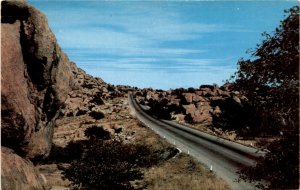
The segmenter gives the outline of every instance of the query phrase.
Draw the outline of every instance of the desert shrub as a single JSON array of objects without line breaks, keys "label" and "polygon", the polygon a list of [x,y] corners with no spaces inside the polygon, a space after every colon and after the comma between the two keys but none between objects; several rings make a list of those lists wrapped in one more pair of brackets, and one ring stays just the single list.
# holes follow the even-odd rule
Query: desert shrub
[{"label": "desert shrub", "polygon": [[190,93],[195,93],[196,89],[191,87],[187,89],[187,92]]},{"label": "desert shrub", "polygon": [[99,139],[108,140],[111,138],[110,134],[111,133],[105,130],[101,126],[99,127],[95,125],[91,127],[90,127],[84,131],[85,135],[86,136],[90,138],[95,138]]},{"label": "desert shrub", "polygon": [[98,105],[103,105],[104,103],[104,101],[102,99],[102,93],[98,92],[93,96],[93,99],[89,102],[94,103]]},{"label": "desert shrub", "polygon": [[83,88],[92,89],[98,86],[96,86],[96,85],[92,83],[87,83],[85,81],[83,85],[82,83],[82,86]]},{"label": "desert shrub", "polygon": [[108,85],[107,88],[108,91],[115,91],[115,89],[114,85]]},{"label": "desert shrub", "polygon": [[66,117],[73,117],[74,115],[74,113],[72,112],[68,112],[66,115]]},{"label": "desert shrub", "polygon": [[78,110],[76,114],[76,116],[79,116],[84,115],[88,112],[85,110]]},{"label": "desert shrub", "polygon": [[184,118],[184,120],[188,123],[193,123],[193,119],[191,115],[192,114],[186,114]]},{"label": "desert shrub", "polygon": [[143,96],[142,92],[138,91],[135,93],[135,96]]},{"label": "desert shrub", "polygon": [[105,117],[104,113],[103,113],[99,111],[91,111],[89,114],[89,116],[93,117],[95,119],[99,120]]},{"label": "desert shrub", "polygon": [[179,96],[183,95],[181,94],[186,92],[186,89],[182,88],[178,88],[174,90],[171,92],[171,95]]},{"label": "desert shrub", "polygon": [[130,182],[137,179],[142,179],[143,175],[141,168],[145,167],[149,167],[154,164],[158,163],[159,159],[158,155],[151,152],[149,148],[143,145],[125,144],[118,141],[106,141],[94,139],[90,139],[86,152],[82,158],[77,161],[72,161],[70,168],[65,169],[64,174],[66,178],[73,182],[74,185],[81,185],[81,189],[87,189],[91,190],[106,189],[113,190],[134,189]]},{"label": "desert shrub", "polygon": [[37,161],[39,163],[68,163],[72,161],[80,159],[84,151],[84,146],[85,142],[83,141],[78,141],[74,142],[72,141],[65,147],[63,147],[57,146],[53,144],[51,150],[51,151],[48,157],[44,159]]},{"label": "desert shrub", "polygon": [[214,89],[214,85],[202,85],[201,84],[200,89],[203,88],[210,88],[208,89],[212,90]]}]

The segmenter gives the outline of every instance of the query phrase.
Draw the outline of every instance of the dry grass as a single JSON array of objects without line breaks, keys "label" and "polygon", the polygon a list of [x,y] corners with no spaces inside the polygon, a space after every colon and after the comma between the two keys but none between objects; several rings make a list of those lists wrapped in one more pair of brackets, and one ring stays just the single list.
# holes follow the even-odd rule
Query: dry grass
[{"label": "dry grass", "polygon": [[216,176],[190,157],[184,154],[181,154],[176,157],[167,161],[161,165],[153,168],[145,172],[145,181],[144,181],[147,185],[146,189],[153,190],[206,190],[212,189],[214,190],[229,189],[229,188],[225,181],[221,179],[216,177]]},{"label": "dry grass", "polygon": [[43,165],[37,165],[36,168],[46,179],[46,183],[47,187],[57,186],[61,186],[66,187],[70,186],[71,182],[68,180],[63,178],[62,170],[58,169],[57,164],[47,164]]},{"label": "dry grass", "polygon": [[252,147],[261,148],[265,148],[263,147],[258,145],[259,139],[260,138],[249,139],[245,139],[239,138],[236,132],[232,130],[233,131],[223,131],[222,129],[218,128],[214,128],[209,125],[197,124],[184,124],[186,125],[197,130],[210,134],[216,136],[241,144]]},{"label": "dry grass", "polygon": [[234,130],[230,131],[224,131],[220,128],[214,128],[209,125],[203,124],[191,124],[183,123],[183,124],[200,131],[216,136],[247,146],[256,148],[261,149],[267,148],[269,144],[276,140],[278,140],[278,138],[274,137],[258,137],[247,139],[240,137],[238,135]]}]

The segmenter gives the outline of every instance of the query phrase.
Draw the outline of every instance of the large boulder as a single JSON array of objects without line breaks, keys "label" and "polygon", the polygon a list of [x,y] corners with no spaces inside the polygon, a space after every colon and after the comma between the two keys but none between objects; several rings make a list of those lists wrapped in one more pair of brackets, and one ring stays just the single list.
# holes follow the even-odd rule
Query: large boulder
[{"label": "large boulder", "polygon": [[189,115],[189,119],[191,122],[202,123],[209,123],[209,125],[212,121],[212,117],[211,112],[213,111],[211,106],[206,102],[200,102],[197,104],[197,108],[194,104],[184,105],[183,106],[186,115]]},{"label": "large boulder", "polygon": [[46,182],[42,175],[38,173],[38,172],[30,161],[22,158],[16,154],[15,154],[13,150],[10,149],[5,147],[1,147],[1,188],[4,190],[41,190],[46,189],[45,186],[46,186]]},{"label": "large boulder", "polygon": [[210,113],[210,111],[206,110],[203,111],[197,110],[192,117],[194,122],[199,123],[211,124],[213,118],[212,117]]},{"label": "large boulder", "polygon": [[1,95],[1,111],[2,115],[1,126],[2,145],[13,149],[20,155],[24,155],[28,158],[33,159],[46,156],[49,154],[52,142],[52,135],[54,124],[60,109],[63,106],[69,91],[74,87],[73,74],[77,67],[68,60],[67,56],[62,52],[56,41],[55,37],[48,26],[46,17],[39,11],[25,2],[21,1],[2,1],[1,24],[1,58],[1,84],[2,88]]},{"label": "large boulder", "polygon": [[193,94],[191,93],[184,93],[182,94],[184,98],[184,101],[188,103],[192,103],[193,101]]},{"label": "large boulder", "polygon": [[191,114],[193,117],[194,114],[197,109],[195,105],[194,104],[190,104],[188,105],[183,105],[184,111],[185,109],[185,114]]}]

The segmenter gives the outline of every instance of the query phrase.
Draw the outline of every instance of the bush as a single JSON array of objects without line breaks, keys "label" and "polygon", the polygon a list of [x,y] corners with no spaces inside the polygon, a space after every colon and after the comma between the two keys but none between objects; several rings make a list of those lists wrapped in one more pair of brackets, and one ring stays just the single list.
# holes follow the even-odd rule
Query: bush
[{"label": "bush", "polygon": [[114,141],[106,141],[94,139],[90,139],[86,152],[80,160],[72,162],[69,168],[65,169],[64,173],[66,178],[73,182],[74,185],[82,185],[80,189],[98,190],[98,189],[121,190],[134,189],[129,182],[138,179],[142,179],[143,175],[141,168],[151,166],[158,163],[159,159],[158,155],[151,152],[150,149],[143,145],[123,144],[122,142]]},{"label": "bush", "polygon": [[43,163],[47,164],[52,163],[68,163],[72,161],[80,159],[84,150],[84,146],[85,142],[83,141],[79,141],[75,142],[71,141],[66,147],[63,147],[57,146],[53,144],[51,150],[51,151],[48,157],[40,161],[37,161],[37,163]]},{"label": "bush", "polygon": [[94,95],[94,96],[92,100],[89,102],[94,103],[97,105],[103,105],[104,103],[104,101],[102,99],[102,93],[98,92]]},{"label": "bush", "polygon": [[94,126],[91,127],[85,130],[85,136],[89,137],[90,138],[95,138],[100,139],[107,140],[111,139],[110,132],[107,131],[103,129],[104,128],[100,126],[100,127],[94,125]]},{"label": "bush", "polygon": [[89,116],[93,117],[95,119],[99,120],[105,117],[104,113],[103,113],[99,111],[100,112],[95,111],[91,111],[89,114]]},{"label": "bush", "polygon": [[270,182],[270,184],[266,186],[271,189],[299,189],[299,152],[298,154],[299,149],[299,145],[298,143],[299,139],[293,135],[280,140],[274,142],[267,147],[270,152],[265,157],[260,159],[255,167],[248,167],[243,169],[240,173],[240,178],[249,181],[261,180],[262,179]]},{"label": "bush", "polygon": [[85,110],[78,110],[76,114],[76,116],[79,116],[84,115],[88,112]]}]

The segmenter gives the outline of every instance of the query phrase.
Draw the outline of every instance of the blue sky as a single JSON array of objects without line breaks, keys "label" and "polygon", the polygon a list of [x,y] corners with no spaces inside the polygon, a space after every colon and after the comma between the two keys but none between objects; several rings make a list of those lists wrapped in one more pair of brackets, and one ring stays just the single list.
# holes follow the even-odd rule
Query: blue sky
[{"label": "blue sky", "polygon": [[237,62],[240,58],[249,56],[245,53],[248,48],[255,48],[261,39],[261,33],[265,31],[271,33],[284,17],[284,9],[297,5],[297,1],[285,1],[281,0],[273,1],[136,1],[92,1],[29,0],[29,2],[47,15],[49,24],[63,50],[77,65],[91,75],[99,77],[112,84],[121,84],[142,87],[148,87],[164,89],[183,87],[197,87],[202,84],[209,84],[216,83],[220,85],[234,73],[237,67]]}]

